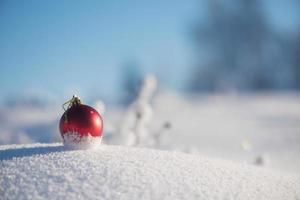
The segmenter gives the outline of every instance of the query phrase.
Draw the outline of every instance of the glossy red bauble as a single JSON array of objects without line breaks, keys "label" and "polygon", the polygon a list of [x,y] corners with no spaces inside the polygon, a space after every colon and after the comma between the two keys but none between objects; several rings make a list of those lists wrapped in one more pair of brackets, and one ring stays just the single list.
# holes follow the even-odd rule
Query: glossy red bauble
[{"label": "glossy red bauble", "polygon": [[99,113],[93,108],[89,106],[82,104],[74,104],[69,107],[61,117],[59,127],[61,135],[62,135],[63,139],[65,138],[66,134],[75,133],[81,137],[87,136],[90,137],[100,137],[102,136],[103,128],[103,122],[101,117]]}]

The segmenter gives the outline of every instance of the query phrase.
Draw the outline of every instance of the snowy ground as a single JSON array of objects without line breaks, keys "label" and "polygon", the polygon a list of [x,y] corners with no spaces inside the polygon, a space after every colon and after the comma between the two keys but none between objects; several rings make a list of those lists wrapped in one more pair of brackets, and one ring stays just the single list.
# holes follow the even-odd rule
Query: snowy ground
[{"label": "snowy ground", "polygon": [[[159,141],[149,147],[154,148],[187,152],[188,153],[204,155],[211,157],[226,159],[239,162],[259,165],[263,167],[292,172],[300,173],[300,95],[296,93],[262,93],[238,95],[198,95],[187,99],[177,95],[169,93],[164,93],[154,98],[153,105],[153,118],[149,125],[149,132],[154,138],[156,133],[160,133]],[[112,120],[114,124],[119,124],[122,119],[117,118],[124,115],[118,110],[115,112],[106,112],[110,115],[108,119]],[[166,130],[162,130],[163,125],[167,122],[171,127]],[[106,141],[109,143],[114,143],[110,139],[108,130]],[[118,136],[119,130],[113,132]]]},{"label": "snowy ground", "polygon": [[60,144],[34,144],[32,145],[9,145],[0,147],[0,189],[1,199],[115,199],[128,199],[132,200],[149,199],[207,199],[250,199],[295,200],[300,199],[300,177],[248,165],[233,163],[226,161],[179,153],[138,148],[104,145],[95,150],[67,150]]},{"label": "snowy ground", "polygon": [[[151,101],[152,116],[147,122],[144,128],[147,132],[146,141],[156,140],[151,144],[142,144],[138,146],[175,151],[179,151],[211,157],[259,165],[266,168],[296,173],[300,173],[300,93],[279,93],[229,94],[201,95],[190,97],[184,97],[165,91],[160,91]],[[11,144],[45,142],[43,143],[62,142],[58,130],[58,121],[62,113],[61,104],[54,103],[43,105],[25,105],[19,104],[7,106],[0,106],[0,144]],[[128,111],[132,113],[132,109],[110,106],[106,106],[104,117],[105,128],[103,142],[107,144],[125,145],[125,141],[130,140],[131,132],[122,126],[133,123]],[[103,109],[100,101],[89,104],[99,109]]]}]

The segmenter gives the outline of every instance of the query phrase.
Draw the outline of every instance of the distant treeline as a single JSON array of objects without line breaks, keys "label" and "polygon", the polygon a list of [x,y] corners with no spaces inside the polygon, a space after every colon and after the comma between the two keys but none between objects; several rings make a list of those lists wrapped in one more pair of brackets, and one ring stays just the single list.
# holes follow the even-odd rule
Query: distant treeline
[{"label": "distant treeline", "polygon": [[[272,25],[270,18],[263,6],[262,1],[254,0],[230,0],[226,1],[218,0],[207,0],[206,7],[205,17],[194,25],[192,30],[193,40],[196,48],[196,57],[197,63],[192,71],[188,85],[189,90],[193,92],[224,90],[241,90],[243,91],[277,89],[300,89],[300,13],[298,27],[295,27],[295,32],[278,31]],[[300,2],[290,0],[285,3],[291,3],[300,8]],[[287,9],[283,12],[290,12]]]}]

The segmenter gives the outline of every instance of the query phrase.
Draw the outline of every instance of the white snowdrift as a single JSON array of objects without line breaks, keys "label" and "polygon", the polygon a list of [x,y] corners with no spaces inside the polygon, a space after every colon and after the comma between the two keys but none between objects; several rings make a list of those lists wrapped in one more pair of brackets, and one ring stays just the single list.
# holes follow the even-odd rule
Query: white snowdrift
[{"label": "white snowdrift", "polygon": [[14,145],[0,146],[0,191],[1,199],[128,199],[132,200],[149,199],[241,199],[273,199],[300,199],[300,179],[296,176],[279,174],[279,172],[270,171],[252,166],[244,165],[218,160],[214,160],[198,156],[155,150],[103,145],[98,149],[90,150],[67,150],[60,144],[34,144],[32,145]]}]

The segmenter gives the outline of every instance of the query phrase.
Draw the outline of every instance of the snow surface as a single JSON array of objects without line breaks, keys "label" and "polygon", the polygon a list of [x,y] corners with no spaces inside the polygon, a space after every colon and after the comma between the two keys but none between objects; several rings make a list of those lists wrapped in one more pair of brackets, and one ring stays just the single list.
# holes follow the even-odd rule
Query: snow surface
[{"label": "snow surface", "polygon": [[235,199],[268,199],[277,200],[300,199],[300,177],[249,165],[214,159],[209,159],[205,157],[181,153],[120,146],[102,145],[97,149],[83,150],[67,150],[61,143],[49,144],[13,145],[0,146],[0,191],[1,199],[128,199],[132,200],[149,199]]},{"label": "snow surface", "polygon": [[[147,88],[155,88],[155,81],[150,78],[141,94],[131,106],[127,108],[108,104],[96,99],[92,102],[86,102],[103,114],[104,124],[103,143],[117,145],[130,145],[172,151],[181,151],[192,154],[198,154],[216,158],[258,165],[262,167],[289,172],[300,173],[300,92],[266,92],[242,94],[230,93],[201,94],[193,96],[183,96],[159,87],[159,91],[152,97],[152,90]],[[58,126],[59,120],[63,112],[61,104],[66,99],[57,99],[44,104],[26,103],[23,98],[16,104],[0,104],[0,145],[8,144],[33,143],[50,143],[62,141]]]},{"label": "snow surface", "polygon": [[[144,144],[139,146],[147,146],[151,148],[175,151],[181,151],[192,154],[197,154],[234,161],[258,165],[265,168],[270,168],[290,172],[300,173],[300,93],[264,93],[242,94],[216,94],[191,96],[188,98],[166,91],[162,91],[151,101],[153,115],[152,113],[151,122],[147,122],[148,144]],[[131,116],[124,115],[122,112],[113,112],[110,110],[105,117],[107,125],[110,123],[116,126],[126,118],[127,127],[135,125],[137,120],[132,117],[136,111],[146,112],[139,108],[128,108],[131,112]],[[105,128],[103,141],[108,144],[124,145],[126,140],[114,142],[114,139],[119,139],[122,131],[117,130],[111,131]],[[127,133],[126,136],[131,138],[131,134]]]}]

